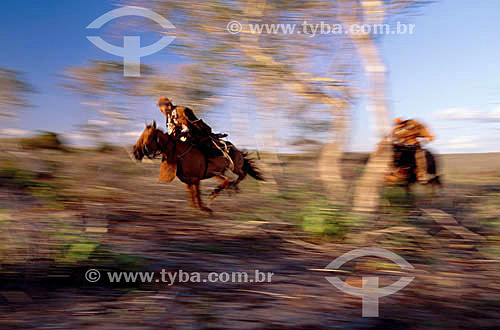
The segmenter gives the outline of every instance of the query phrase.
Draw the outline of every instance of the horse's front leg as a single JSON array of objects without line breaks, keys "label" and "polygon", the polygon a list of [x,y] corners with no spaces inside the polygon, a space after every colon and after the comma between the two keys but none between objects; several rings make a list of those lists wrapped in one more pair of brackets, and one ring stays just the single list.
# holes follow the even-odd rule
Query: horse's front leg
[{"label": "horse's front leg", "polygon": [[196,191],[195,190],[194,185],[186,183],[187,184],[185,184],[189,194],[190,200],[190,206],[194,208],[198,208],[199,206],[197,203],[196,195]]},{"label": "horse's front leg", "polygon": [[211,214],[214,212],[209,208],[205,206],[201,199],[201,197],[200,184],[198,183],[193,185],[196,197],[197,202],[199,207],[202,211],[207,212]]}]

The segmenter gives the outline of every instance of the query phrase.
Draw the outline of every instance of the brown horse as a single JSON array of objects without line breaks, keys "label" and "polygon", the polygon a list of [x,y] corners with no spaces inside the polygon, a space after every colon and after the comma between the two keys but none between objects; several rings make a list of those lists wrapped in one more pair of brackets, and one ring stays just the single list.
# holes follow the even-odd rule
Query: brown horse
[{"label": "brown horse", "polygon": [[245,178],[247,174],[258,180],[264,181],[259,169],[254,165],[253,160],[249,159],[247,153],[239,151],[235,146],[226,141],[229,151],[228,153],[232,161],[235,168],[231,171],[239,177],[235,180],[231,181],[224,174],[229,165],[229,161],[223,156],[208,159],[196,146],[188,142],[182,142],[167,134],[157,128],[156,121],[151,125],[147,125],[134,147],[134,155],[137,160],[142,160],[145,156],[150,158],[160,154],[162,155],[162,163],[159,182],[170,182],[177,176],[186,186],[191,198],[191,205],[207,212],[212,212],[212,210],[205,206],[202,201],[200,195],[200,181],[214,177],[222,183],[212,192],[211,197],[213,200],[224,188],[232,188],[238,191],[238,184]]}]

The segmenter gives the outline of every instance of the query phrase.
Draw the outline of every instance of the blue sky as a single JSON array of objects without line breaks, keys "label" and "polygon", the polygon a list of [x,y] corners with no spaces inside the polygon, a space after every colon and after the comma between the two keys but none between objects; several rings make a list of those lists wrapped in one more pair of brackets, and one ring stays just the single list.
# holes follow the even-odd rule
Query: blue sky
[{"label": "blue sky", "polygon": [[[395,116],[420,118],[431,127],[438,138],[430,147],[440,152],[485,152],[500,151],[499,139],[500,135],[500,66],[498,61],[500,48],[500,31],[496,24],[500,6],[500,1],[494,0],[471,1],[465,0],[444,0],[424,8],[421,15],[404,20],[417,26],[413,35],[385,35],[380,43],[389,72],[388,86],[390,109]],[[21,131],[48,130],[66,133],[78,138],[76,125],[95,119],[92,113],[84,109],[79,98],[59,86],[61,81],[58,76],[65,67],[87,64],[88,59],[120,60],[95,47],[85,37],[92,34],[84,28],[96,18],[114,8],[111,1],[95,0],[78,1],[34,0],[3,0],[0,5],[0,40],[2,47],[0,54],[0,66],[23,71],[39,92],[31,98],[36,108],[23,110],[18,120],[1,123],[2,132],[14,134]],[[374,144],[371,115],[366,109],[366,100],[362,99],[356,107],[353,136],[351,150],[370,150]],[[161,118],[152,101],[145,103],[138,118],[145,119]],[[142,59],[143,63],[149,64],[169,62],[168,47],[162,52]],[[231,136],[238,135],[230,128],[215,124],[216,129],[228,129]]]}]

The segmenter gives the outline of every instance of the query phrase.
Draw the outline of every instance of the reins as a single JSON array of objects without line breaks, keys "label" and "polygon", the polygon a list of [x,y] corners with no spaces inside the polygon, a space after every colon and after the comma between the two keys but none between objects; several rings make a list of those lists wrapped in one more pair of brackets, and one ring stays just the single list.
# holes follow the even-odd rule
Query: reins
[{"label": "reins", "polygon": [[[190,144],[188,149],[181,154],[176,157],[179,161],[181,159],[189,153],[193,148],[193,144]],[[157,132],[155,132],[156,136],[156,139],[157,145],[161,148],[159,149],[163,149],[161,144],[160,142],[160,138]],[[177,144],[177,141],[171,141],[175,144]],[[163,150],[161,150],[161,152],[166,152]],[[167,143],[171,143],[169,138],[169,142]]]},{"label": "reins", "polygon": [[178,161],[179,160],[181,159],[191,151],[193,147],[193,144],[190,144],[189,148],[184,152],[181,155],[177,156]]},{"label": "reins", "polygon": [[148,144],[144,144],[144,148],[145,154],[149,159],[156,159],[160,154],[164,152],[164,151],[160,142],[160,140],[157,129],[156,131],[155,129],[155,138],[157,145],[157,149],[159,150],[151,151],[150,151],[147,145]]}]

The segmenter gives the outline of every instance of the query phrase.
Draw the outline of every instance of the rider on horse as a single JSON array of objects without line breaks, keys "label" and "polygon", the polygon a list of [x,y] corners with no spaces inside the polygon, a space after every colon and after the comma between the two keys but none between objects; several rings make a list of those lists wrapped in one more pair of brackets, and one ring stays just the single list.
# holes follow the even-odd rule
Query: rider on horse
[{"label": "rider on horse", "polygon": [[166,96],[159,97],[158,105],[161,111],[166,117],[167,133],[173,136],[183,142],[189,141],[201,148],[199,148],[207,158],[213,158],[223,154],[229,161],[232,165],[232,159],[229,157],[226,143],[220,139],[228,135],[225,134],[218,134],[212,133],[212,129],[202,120],[197,118],[193,111],[187,107],[173,105],[171,101]]},{"label": "rider on horse", "polygon": [[[426,183],[432,179],[428,173],[427,168],[427,163],[426,150],[422,149],[421,145],[434,140],[434,136],[430,132],[428,128],[423,124],[414,119],[403,120],[400,118],[394,119],[394,127],[391,133],[393,144],[397,147],[403,147],[415,150],[416,172],[417,180],[422,183]],[[388,177],[392,181],[399,181],[401,178],[401,169],[397,169]]]}]

